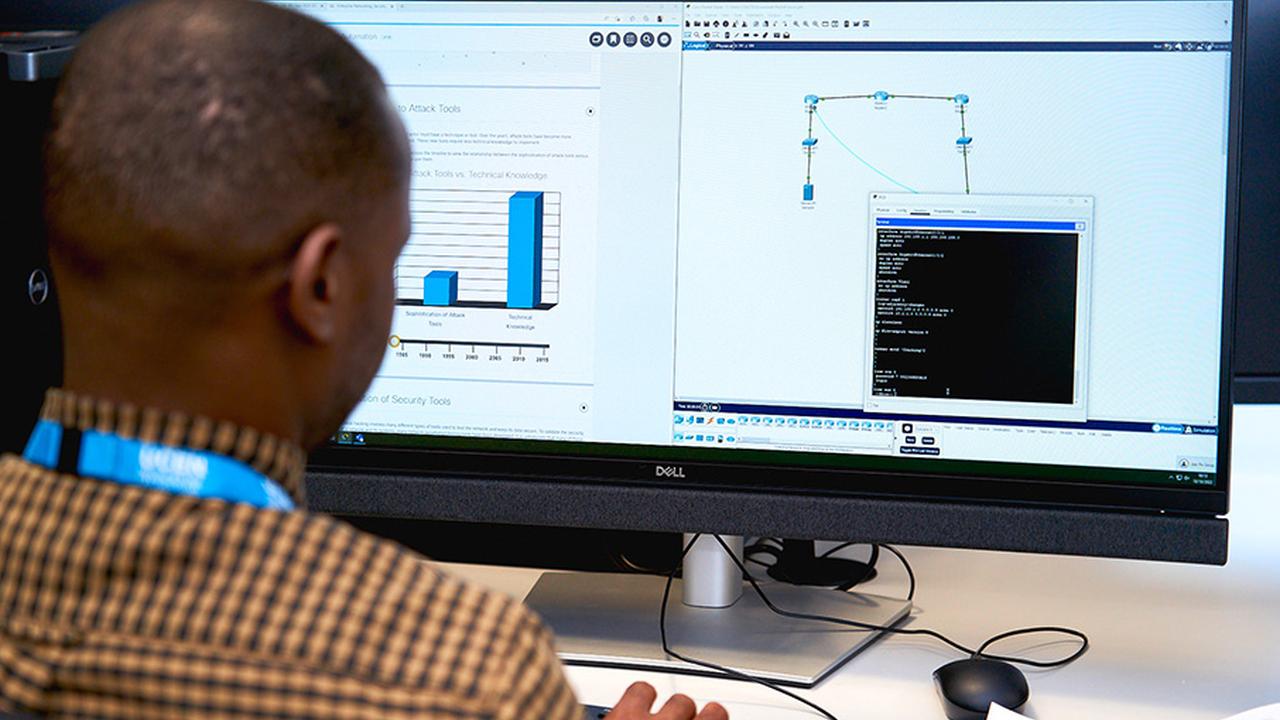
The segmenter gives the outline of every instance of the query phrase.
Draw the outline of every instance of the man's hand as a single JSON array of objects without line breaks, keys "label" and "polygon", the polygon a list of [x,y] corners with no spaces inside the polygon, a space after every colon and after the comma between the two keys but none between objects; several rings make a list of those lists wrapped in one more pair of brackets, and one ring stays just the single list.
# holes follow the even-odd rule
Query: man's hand
[{"label": "man's hand", "polygon": [[707,703],[699,713],[693,700],[687,696],[680,694],[673,695],[656,714],[651,714],[652,707],[657,695],[656,691],[649,683],[637,682],[630,686],[614,707],[605,720],[729,720],[728,712],[717,703]]}]

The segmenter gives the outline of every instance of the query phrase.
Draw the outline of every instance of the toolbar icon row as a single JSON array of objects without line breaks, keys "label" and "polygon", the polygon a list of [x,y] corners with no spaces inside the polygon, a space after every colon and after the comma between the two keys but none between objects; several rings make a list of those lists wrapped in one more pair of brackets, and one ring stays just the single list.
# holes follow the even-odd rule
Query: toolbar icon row
[{"label": "toolbar icon row", "polygon": [[670,46],[672,39],[670,33],[664,31],[656,34],[649,32],[636,33],[631,31],[623,33],[594,31],[589,35],[589,44],[594,47],[600,47],[606,44],[610,47],[617,47],[621,45],[632,47],[639,45],[643,47],[651,47],[655,44],[663,48]]}]

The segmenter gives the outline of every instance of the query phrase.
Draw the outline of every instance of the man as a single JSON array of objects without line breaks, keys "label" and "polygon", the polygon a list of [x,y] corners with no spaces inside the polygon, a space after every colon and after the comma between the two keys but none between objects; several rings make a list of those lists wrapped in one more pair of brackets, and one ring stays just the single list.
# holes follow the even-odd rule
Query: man
[{"label": "man", "polygon": [[[57,95],[46,159],[50,249],[63,307],[66,389],[51,391],[24,457],[0,460],[0,713],[102,718],[536,718],[580,720],[582,715],[541,623],[519,604],[447,577],[415,555],[328,518],[293,509],[300,499],[304,451],[336,430],[379,365],[393,305],[392,268],[408,232],[408,141],[375,70],[335,32],[297,14],[248,0],[158,0],[131,6],[86,35]],[[691,700],[677,695],[653,716],[654,689],[638,683],[619,701],[611,719],[689,720],[697,713]],[[725,711],[712,703],[697,720],[725,720]]]}]

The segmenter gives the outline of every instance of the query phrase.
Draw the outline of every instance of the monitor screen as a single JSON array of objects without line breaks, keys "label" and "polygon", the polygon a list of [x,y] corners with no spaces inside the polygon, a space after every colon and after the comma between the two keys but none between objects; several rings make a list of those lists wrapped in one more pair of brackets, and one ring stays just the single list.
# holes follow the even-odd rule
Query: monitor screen
[{"label": "monitor screen", "polygon": [[625,459],[719,467],[807,471],[825,489],[862,489],[870,476],[895,493],[969,479],[1221,491],[1224,456],[1224,278],[1229,249],[1233,7],[1230,1],[1092,0],[1080,2],[545,3],[419,2],[286,2],[326,21],[353,41],[380,69],[413,143],[412,230],[396,269],[397,304],[384,361],[369,390],[334,439],[328,461],[372,465],[389,452],[421,463],[456,452],[493,458]]}]

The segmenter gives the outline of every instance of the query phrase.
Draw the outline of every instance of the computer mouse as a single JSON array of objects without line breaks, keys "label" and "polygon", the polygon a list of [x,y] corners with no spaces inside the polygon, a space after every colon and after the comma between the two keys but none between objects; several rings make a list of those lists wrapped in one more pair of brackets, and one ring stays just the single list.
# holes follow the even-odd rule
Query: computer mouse
[{"label": "computer mouse", "polygon": [[1011,664],[1001,661],[975,657],[949,663],[937,669],[933,675],[936,687],[948,720],[985,720],[991,703],[995,702],[1008,709],[1016,712],[1024,706],[1029,697],[1029,687],[1024,674]]}]

